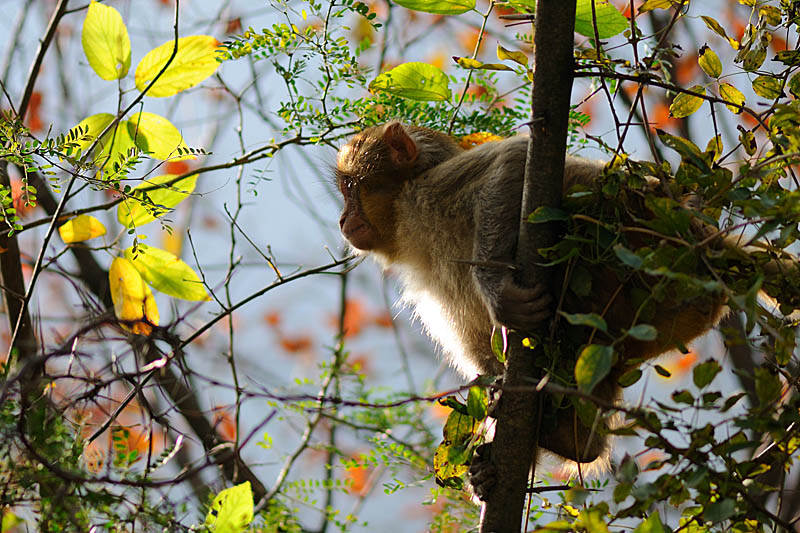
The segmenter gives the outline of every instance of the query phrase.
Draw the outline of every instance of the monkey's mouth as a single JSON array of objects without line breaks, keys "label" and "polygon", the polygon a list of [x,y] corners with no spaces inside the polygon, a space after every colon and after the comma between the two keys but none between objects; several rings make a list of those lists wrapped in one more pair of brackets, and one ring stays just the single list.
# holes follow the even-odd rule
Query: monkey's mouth
[{"label": "monkey's mouth", "polygon": [[376,233],[374,228],[364,221],[359,221],[353,222],[348,218],[341,227],[342,234],[353,247],[359,250],[368,251],[373,249],[376,244]]}]

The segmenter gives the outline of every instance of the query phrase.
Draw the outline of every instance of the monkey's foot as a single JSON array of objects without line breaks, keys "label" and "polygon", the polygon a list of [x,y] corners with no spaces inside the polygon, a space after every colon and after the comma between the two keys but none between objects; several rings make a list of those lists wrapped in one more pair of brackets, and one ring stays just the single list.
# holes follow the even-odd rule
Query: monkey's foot
[{"label": "monkey's foot", "polygon": [[494,312],[495,317],[498,322],[512,329],[525,333],[533,331],[544,322],[550,319],[552,315],[551,309],[552,297],[545,287],[539,284],[531,288],[520,287],[509,276],[503,280],[498,304]]},{"label": "monkey's foot", "polygon": [[470,466],[468,472],[468,481],[470,489],[475,496],[481,501],[485,501],[497,480],[497,470],[490,458],[491,443],[484,443],[476,449]]}]

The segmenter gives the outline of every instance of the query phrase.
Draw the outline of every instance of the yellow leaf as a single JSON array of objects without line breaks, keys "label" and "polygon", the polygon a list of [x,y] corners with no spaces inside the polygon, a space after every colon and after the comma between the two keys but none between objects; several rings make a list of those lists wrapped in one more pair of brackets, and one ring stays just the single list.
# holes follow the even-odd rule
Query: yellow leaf
[{"label": "yellow leaf", "polygon": [[[692,114],[698,110],[702,106],[703,100],[702,98],[693,94],[685,93],[679,93],[674,99],[669,108],[669,115],[675,118],[683,118]],[[705,94],[705,90],[701,85],[696,85],[687,89],[692,93]]]},{"label": "yellow leaf", "polygon": [[182,251],[183,240],[181,235],[177,232],[165,232],[167,231],[161,233],[161,243],[164,250],[174,255],[178,256]]},{"label": "yellow leaf", "polygon": [[710,48],[706,44],[699,49],[698,60],[699,65],[706,74],[712,77],[717,78],[722,74],[722,64],[717,54]]},{"label": "yellow leaf", "polygon": [[503,60],[511,60],[521,65],[526,66],[528,65],[528,59],[527,55],[522,52],[509,50],[498,44],[497,49],[497,55],[498,59]]},{"label": "yellow leaf", "polygon": [[479,69],[483,64],[483,63],[475,59],[470,58],[466,57],[460,57],[454,56],[453,58],[459,66],[469,69]]},{"label": "yellow leaf", "polygon": [[485,143],[488,142],[503,141],[502,137],[486,132],[477,132],[462,136],[458,144],[465,149],[470,149]]},{"label": "yellow leaf", "polygon": [[221,491],[214,499],[211,505],[204,524],[212,531],[223,533],[233,533],[244,532],[252,521],[254,516],[253,512],[254,506],[252,489],[249,481],[243,483]]},{"label": "yellow leaf", "polygon": [[68,221],[57,229],[63,241],[67,244],[81,242],[106,234],[106,229],[102,223],[96,218],[90,215],[82,214]]},{"label": "yellow leaf", "polygon": [[84,53],[91,67],[99,77],[105,80],[111,80],[120,79],[126,76],[130,68],[131,56],[130,40],[124,23],[118,11],[112,7],[92,1],[89,6],[82,28],[81,41]]},{"label": "yellow leaf", "polygon": [[741,106],[745,104],[745,98],[742,92],[732,85],[728,83],[722,83],[719,87],[720,94],[723,99],[736,105],[726,104],[726,107],[733,113],[738,114],[742,112]]},{"label": "yellow leaf", "polygon": [[639,13],[643,13],[649,11],[657,9],[667,9],[675,5],[680,5],[680,0],[646,0],[639,8]]},{"label": "yellow leaf", "polygon": [[136,143],[143,151],[148,153],[154,158],[162,160],[178,161],[188,159],[196,159],[193,154],[179,155],[177,149],[187,149],[186,145],[179,130],[167,119],[153,113],[145,112],[133,114],[128,121],[129,133]]},{"label": "yellow leaf", "polygon": [[508,71],[513,69],[503,64],[493,63],[486,63],[470,58],[464,57],[452,56],[459,66],[469,69],[496,70],[501,70]]},{"label": "yellow leaf", "polygon": [[[164,97],[171,96],[199,84],[213,74],[219,66],[216,57],[216,51],[220,43],[213,36],[195,35],[178,39],[176,56],[169,63],[165,71],[148,91],[146,95],[154,97]],[[138,90],[144,91],[150,82],[154,80],[171,58],[175,47],[175,42],[171,40],[147,53],[137,66],[135,74],[135,83]]]},{"label": "yellow leaf", "polygon": [[159,325],[159,314],[153,294],[131,262],[122,257],[117,257],[113,261],[109,271],[109,285],[116,318],[131,325],[123,324],[124,328],[137,334],[146,335],[152,331],[151,325]]}]

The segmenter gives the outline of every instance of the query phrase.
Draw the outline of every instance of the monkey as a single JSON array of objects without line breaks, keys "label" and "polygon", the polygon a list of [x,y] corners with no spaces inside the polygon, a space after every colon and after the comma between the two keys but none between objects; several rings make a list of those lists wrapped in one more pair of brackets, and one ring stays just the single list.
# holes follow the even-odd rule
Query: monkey
[{"label": "monkey", "polygon": [[[551,319],[555,302],[563,313],[594,313],[606,319],[609,334],[624,340],[614,345],[616,361],[608,375],[592,391],[595,396],[614,403],[621,396],[619,378],[642,363],[677,347],[682,347],[715,326],[725,314],[727,297],[723,292],[706,291],[677,297],[655,293],[660,280],[641,274],[624,276],[604,265],[582,270],[591,282],[591,296],[570,286],[569,273],[583,267],[566,262],[557,267],[555,290],[540,284],[525,288],[516,282],[513,269],[501,265],[513,265],[521,213],[521,199],[528,138],[521,136],[485,143],[469,150],[462,149],[452,137],[433,130],[394,122],[360,131],[339,149],[334,176],[345,204],[338,223],[345,239],[356,252],[373,256],[383,267],[398,272],[401,283],[401,302],[411,306],[427,332],[441,348],[448,361],[466,378],[502,374],[503,367],[489,346],[493,328],[503,327],[527,333]],[[566,416],[557,417],[552,426],[540,432],[538,447],[568,461],[586,465],[605,461],[609,450],[608,437],[576,419],[575,408],[567,405]],[[578,189],[597,192],[599,182],[605,163],[567,155],[565,160],[564,193]],[[625,204],[632,221],[648,218],[646,195],[633,192]],[[648,340],[623,334],[639,322],[653,325],[658,335]],[[688,231],[700,240],[709,234],[708,225],[693,218]],[[568,336],[586,344],[593,338],[587,327],[575,327]],[[626,236],[637,246],[645,245],[646,231]],[[653,193],[661,187],[659,181],[642,183],[642,190]],[[677,208],[692,211],[692,200],[687,195]]]}]

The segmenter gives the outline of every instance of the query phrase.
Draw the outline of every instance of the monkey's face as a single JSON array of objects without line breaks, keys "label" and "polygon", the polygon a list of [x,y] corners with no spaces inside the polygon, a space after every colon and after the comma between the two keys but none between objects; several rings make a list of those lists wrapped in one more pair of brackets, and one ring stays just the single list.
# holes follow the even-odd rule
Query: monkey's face
[{"label": "monkey's face", "polygon": [[354,248],[364,251],[372,251],[391,254],[394,246],[395,228],[394,201],[405,182],[413,176],[413,165],[417,155],[417,146],[400,123],[394,122],[384,126],[368,129],[356,135],[339,150],[336,169],[337,185],[343,197],[344,206],[340,220],[340,227],[344,236]]},{"label": "monkey's face", "polygon": [[393,198],[397,193],[396,188],[382,184],[372,183],[368,180],[355,180],[337,171],[339,189],[343,196],[344,204],[339,223],[342,234],[353,247],[362,251],[379,251],[386,252],[390,250],[393,239],[394,215]]},{"label": "monkey's face", "polygon": [[367,251],[373,250],[377,246],[379,239],[377,230],[366,216],[361,206],[360,189],[357,183],[340,180],[340,188],[344,201],[344,207],[339,222],[340,228],[343,235],[352,246],[358,250]]}]

